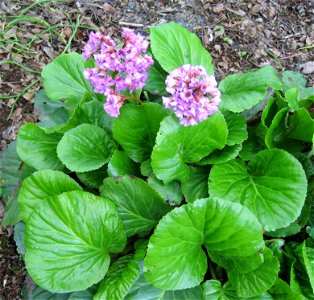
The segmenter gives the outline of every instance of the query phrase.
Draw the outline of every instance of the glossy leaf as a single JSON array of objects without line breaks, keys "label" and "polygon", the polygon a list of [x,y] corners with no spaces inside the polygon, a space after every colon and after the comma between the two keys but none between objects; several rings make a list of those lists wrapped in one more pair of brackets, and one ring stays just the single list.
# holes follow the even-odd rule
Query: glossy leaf
[{"label": "glossy leaf", "polygon": [[104,179],[104,178],[108,176],[107,171],[107,165],[104,165],[104,166],[96,170],[91,171],[87,172],[77,172],[76,174],[78,178],[82,183],[88,187],[93,189],[95,188],[99,188],[102,183]]},{"label": "glossy leaf", "polygon": [[111,155],[115,148],[114,144],[105,130],[97,126],[88,124],[83,124],[66,132],[59,143],[57,149],[58,156],[62,162],[66,165],[66,167],[72,171],[79,172],[86,172],[98,169],[108,162]]},{"label": "glossy leaf", "polygon": [[160,122],[170,113],[162,106],[155,103],[145,103],[139,106],[129,104],[122,107],[120,112],[120,116],[115,121],[113,127],[113,135],[115,140],[119,142],[125,152],[130,158],[136,162],[141,162],[150,158],[151,152],[155,143],[156,136],[160,126]]},{"label": "glossy leaf", "polygon": [[185,64],[188,64],[198,66],[200,65],[206,68],[207,73],[213,75],[214,71],[213,68],[212,59],[210,55],[202,45],[200,39],[194,34],[190,32],[182,26],[173,22],[156,26],[150,30],[150,38],[152,51],[154,56],[165,71],[169,72]]},{"label": "glossy leaf", "polygon": [[26,254],[25,258],[27,270],[35,282],[40,286],[52,292],[67,292],[83,290],[102,279],[108,270],[110,259],[109,252],[121,252],[126,244],[126,238],[121,221],[114,204],[110,201],[82,191],[73,191],[61,194],[50,201],[45,201],[34,210],[26,225],[25,237],[26,243]]},{"label": "glossy leaf", "polygon": [[62,172],[58,171],[48,170],[42,170],[34,173],[29,177],[25,179],[20,190],[18,199],[21,210],[23,220],[27,221],[29,217],[35,208],[43,202],[47,201],[53,197],[69,191],[76,190],[81,190],[81,187],[77,184],[75,180],[70,177]]},{"label": "glossy leaf", "polygon": [[236,144],[240,144],[249,137],[246,129],[247,127],[245,120],[241,115],[230,112],[228,112],[224,114],[225,119],[227,123],[228,130],[228,134],[226,144],[229,146],[233,146]]},{"label": "glossy leaf", "polygon": [[148,72],[148,76],[146,81],[145,84],[145,90],[149,91],[149,92],[158,94],[163,95],[166,91],[166,86],[165,82],[167,74],[161,67],[158,63],[159,62],[155,62],[153,66],[151,66]]},{"label": "glossy leaf", "polygon": [[183,127],[175,117],[167,117],[162,123],[156,139],[156,144],[152,153],[152,167],[155,175],[166,183],[176,180],[183,182],[187,180],[189,176],[189,168],[187,163],[195,163],[200,161],[201,159],[217,149],[222,149],[226,143],[227,133],[227,126],[222,114],[217,112],[206,120],[194,126]]},{"label": "glossy leaf", "polygon": [[203,244],[209,252],[218,253],[223,256],[248,256],[254,253],[263,246],[261,226],[249,210],[241,205],[218,199],[203,199],[182,206],[173,210],[164,217],[159,223],[149,241],[147,253],[144,263],[146,270],[145,277],[156,287],[165,290],[174,290],[194,287],[202,281],[207,268],[207,260],[206,255],[202,249]]},{"label": "glossy leaf", "polygon": [[11,197],[7,202],[5,208],[5,214],[2,220],[2,222],[1,224],[3,228],[6,228],[8,226],[12,226],[16,224],[22,220],[21,211],[21,209],[18,203],[18,192],[17,192],[11,196]]},{"label": "glossy leaf", "polygon": [[170,206],[161,198],[157,192],[148,185],[148,183],[138,178],[132,178],[128,176],[124,176],[119,178],[115,178],[109,177],[105,179],[103,184],[100,188],[100,192],[102,196],[111,200],[116,204],[120,216],[123,221],[124,227],[127,234],[129,236],[151,230],[166,213],[170,210]]},{"label": "glossy leaf", "polygon": [[83,72],[86,66],[83,56],[77,53],[73,53],[69,54],[64,54],[59,56],[49,64],[43,68],[42,73],[43,82],[47,96],[53,100],[65,99],[64,98],[72,100],[75,104],[79,104],[80,100],[85,97],[91,98],[94,94],[93,89],[91,85],[84,77]]},{"label": "glossy leaf", "polygon": [[208,197],[208,183],[209,169],[206,167],[192,167],[194,168],[190,168],[190,177],[186,182],[182,183],[182,191],[186,201],[190,203],[191,203],[199,199],[206,198]]},{"label": "glossy leaf", "polygon": [[307,180],[303,169],[300,163],[290,154],[282,150],[276,149],[264,150],[255,155],[251,162],[246,166],[243,161],[236,159],[223,164],[213,166],[209,178],[209,194],[212,196],[227,199],[233,202],[238,202],[248,207],[256,216],[263,226],[265,230],[274,230],[278,228],[287,226],[299,216],[305,200],[307,187]]},{"label": "glossy leaf", "polygon": [[218,164],[225,163],[237,157],[242,149],[242,145],[238,143],[238,145],[229,146],[225,146],[222,150],[216,150],[209,155],[204,158],[199,162],[197,164],[202,166],[203,165]]},{"label": "glossy leaf", "polygon": [[282,83],[283,81],[282,90],[285,91],[286,91],[293,88],[301,88],[306,86],[306,80],[303,75],[298,72],[290,71],[286,71],[282,73]]},{"label": "glossy leaf", "polygon": [[222,94],[222,101],[220,105],[221,109],[228,110],[234,112],[242,112],[250,108],[255,105],[264,98],[268,87],[270,87],[276,90],[280,89],[281,85],[281,82],[276,73],[273,67],[268,66],[256,71],[250,71],[243,74],[238,74],[230,75],[220,82],[219,87]]},{"label": "glossy leaf", "polygon": [[279,270],[279,263],[277,259],[272,254],[271,250],[266,248],[264,251],[264,262],[255,269],[249,272],[240,272],[237,270],[227,270],[228,277],[232,286],[234,287],[236,291],[238,296],[243,297],[251,297],[260,295],[269,290],[273,286],[277,279]]},{"label": "glossy leaf", "polygon": [[47,169],[62,170],[64,167],[62,163],[57,156],[57,146],[62,136],[61,134],[56,133],[48,134],[41,128],[35,124],[29,123],[21,126],[18,133],[17,142],[17,152],[21,159],[30,166],[38,170]]},{"label": "glossy leaf", "polygon": [[139,171],[138,165],[133,161],[122,151],[116,150],[113,154],[108,164],[108,175],[111,176],[116,176],[131,175],[138,176],[140,172]]},{"label": "glossy leaf", "polygon": [[0,194],[3,198],[5,202],[8,202],[12,195],[18,191],[19,187],[19,176],[18,172],[21,164],[21,161],[16,151],[16,142],[11,142],[0,154],[0,188],[3,190]]},{"label": "glossy leaf", "polygon": [[132,255],[128,255],[120,258],[111,265],[105,277],[101,282],[96,294],[94,296],[93,300],[114,299],[124,299],[124,298],[139,276],[140,272],[137,260],[134,259]]}]

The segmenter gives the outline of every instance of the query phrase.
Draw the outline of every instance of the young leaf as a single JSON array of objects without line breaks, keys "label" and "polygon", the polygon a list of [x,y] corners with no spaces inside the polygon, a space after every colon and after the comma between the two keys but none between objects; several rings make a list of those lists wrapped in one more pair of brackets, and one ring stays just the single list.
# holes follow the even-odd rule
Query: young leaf
[{"label": "young leaf", "polygon": [[129,236],[151,230],[166,213],[170,210],[170,206],[164,202],[157,192],[148,185],[148,183],[138,178],[132,178],[128,176],[124,176],[119,178],[111,178],[109,177],[105,179],[103,184],[100,188],[100,193],[102,196],[111,200],[117,205],[119,214],[123,221],[124,227],[127,234]]},{"label": "young leaf", "polygon": [[21,161],[16,151],[16,142],[11,142],[5,150],[0,153],[0,186],[2,190],[0,194],[3,198],[6,203],[14,193],[16,193],[19,188],[19,177],[18,171],[21,165]]},{"label": "young leaf", "polygon": [[42,170],[34,173],[29,177],[25,179],[20,190],[18,199],[21,210],[22,217],[24,221],[27,221],[29,217],[35,208],[43,202],[48,200],[52,197],[62,194],[64,192],[75,190],[81,190],[82,188],[70,177],[62,172],[58,171],[48,170]]},{"label": "young leaf", "polygon": [[263,68],[256,71],[250,71],[243,74],[238,74],[230,75],[220,82],[219,87],[222,94],[222,101],[220,105],[220,108],[234,112],[242,112],[256,105],[259,101],[263,99],[266,94],[267,88],[270,87],[276,90],[280,89],[281,85],[281,82],[276,73],[273,67],[267,66]]},{"label": "young leaf", "polygon": [[36,283],[47,290],[54,292],[67,292],[83,290],[89,287],[103,278],[108,269],[110,261],[109,251],[115,253],[123,250],[126,242],[126,238],[121,220],[118,215],[115,205],[110,201],[82,191],[73,191],[64,193],[50,200],[38,205],[28,220],[25,233],[26,251],[25,260],[28,272]]},{"label": "young leaf", "polygon": [[208,183],[209,169],[206,167],[193,167],[191,168],[190,169],[190,175],[189,179],[185,182],[181,184],[182,188],[182,191],[185,198],[186,202],[191,203],[199,199],[206,198],[208,197]]},{"label": "young leaf", "polygon": [[113,135],[115,140],[117,140],[129,157],[136,162],[142,162],[145,160],[149,159],[155,142],[156,136],[160,126],[160,122],[169,114],[169,111],[159,104],[153,103],[144,103],[139,106],[129,104],[122,107],[120,112],[120,116],[115,121],[113,127]]},{"label": "young leaf", "polygon": [[115,176],[132,175],[136,176],[140,175],[139,169],[137,164],[133,161],[122,151],[116,150],[113,154],[108,164],[108,175],[111,176]]},{"label": "young leaf", "polygon": [[276,282],[271,288],[269,291],[269,292],[273,297],[273,299],[284,300],[302,300],[304,299],[300,294],[295,291],[285,282],[279,278],[278,278]]},{"label": "young leaf", "polygon": [[233,270],[227,269],[228,278],[231,284],[235,289],[238,296],[248,298],[246,297],[250,297],[257,296],[269,290],[273,286],[277,279],[279,270],[279,263],[276,257],[273,256],[271,251],[267,247],[264,251],[264,262],[258,266],[255,270],[248,272],[240,272],[237,270]]},{"label": "young leaf", "polygon": [[207,259],[202,247],[204,244],[209,253],[213,252],[225,256],[248,256],[254,253],[263,246],[261,227],[256,218],[250,213],[248,209],[238,204],[213,198],[215,199],[203,199],[182,206],[173,210],[164,217],[159,223],[150,239],[146,256],[144,263],[146,270],[145,277],[156,287],[165,290],[175,290],[193,287],[197,285],[202,281],[207,268]]},{"label": "young leaf", "polygon": [[83,56],[77,53],[72,53],[70,54],[64,54],[57,57],[54,61],[47,65],[43,68],[42,73],[43,82],[47,96],[53,100],[66,99],[70,99],[76,105],[80,104],[81,99],[85,97],[90,98],[94,95],[93,89],[91,85],[84,77],[83,72],[86,66]]},{"label": "young leaf", "polygon": [[263,226],[265,230],[269,231],[289,225],[292,222],[299,216],[305,200],[307,188],[307,182],[305,174],[301,164],[291,155],[283,150],[275,149],[259,151],[246,167],[243,161],[237,159],[228,162],[224,164],[214,165],[209,176],[209,192],[210,196],[219,197],[234,202],[238,202],[248,207],[256,216]]},{"label": "young leaf", "polygon": [[62,135],[57,133],[48,134],[41,128],[35,124],[29,123],[20,127],[17,139],[17,152],[21,159],[30,166],[38,170],[47,169],[62,170],[64,167],[62,163],[57,156],[57,145],[61,139]]},{"label": "young leaf", "polygon": [[138,262],[132,255],[128,255],[120,258],[111,265],[104,279],[100,283],[100,285],[93,299],[95,300],[112,299],[124,299],[130,289],[138,278],[140,273]]},{"label": "young leaf", "polygon": [[105,130],[97,126],[88,124],[83,124],[66,132],[57,146],[57,152],[60,159],[66,166],[69,170],[77,172],[86,172],[98,169],[99,168],[109,161],[109,159],[115,147],[114,144]]},{"label": "young leaf", "polygon": [[186,181],[189,176],[189,168],[187,163],[196,163],[216,149],[222,149],[226,143],[227,133],[227,127],[223,116],[219,111],[206,120],[194,126],[183,127],[175,117],[168,117],[164,119],[156,139],[156,144],[152,153],[152,167],[155,174],[159,179],[163,180],[166,184],[174,180],[178,180],[182,182]]},{"label": "young leaf", "polygon": [[166,24],[158,25],[150,30],[150,38],[152,51],[154,56],[165,71],[169,72],[185,64],[188,64],[196,66],[204,66],[208,74],[213,75],[214,71],[211,56],[202,45],[200,39],[194,34],[189,31],[179,24],[172,22]]}]

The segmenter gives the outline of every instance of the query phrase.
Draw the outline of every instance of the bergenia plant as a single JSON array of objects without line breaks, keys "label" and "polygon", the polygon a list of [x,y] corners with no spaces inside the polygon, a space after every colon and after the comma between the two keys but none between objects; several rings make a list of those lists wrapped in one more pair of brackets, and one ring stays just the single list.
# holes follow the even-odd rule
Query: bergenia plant
[{"label": "bergenia plant", "polygon": [[35,97],[35,107],[41,111],[38,124],[24,124],[19,131],[17,141],[3,154],[4,172],[3,198],[8,201],[3,226],[15,225],[16,238],[29,275],[36,284],[27,290],[28,298],[36,299],[34,294],[57,299],[202,299],[313,299],[314,283],[314,171],[311,159],[313,155],[313,110],[314,92],[301,74],[289,70],[279,74],[270,66],[240,74],[233,74],[216,80],[211,57],[197,37],[179,24],[169,23],[150,28],[150,39],[123,27],[120,44],[102,33],[91,33],[81,55],[76,53],[60,55],[42,70],[44,88]]}]

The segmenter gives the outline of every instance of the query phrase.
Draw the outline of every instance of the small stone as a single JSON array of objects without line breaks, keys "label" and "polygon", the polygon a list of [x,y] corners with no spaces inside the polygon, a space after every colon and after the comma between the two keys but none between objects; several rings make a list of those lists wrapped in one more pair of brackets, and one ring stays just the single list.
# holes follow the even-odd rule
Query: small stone
[{"label": "small stone", "polygon": [[305,63],[304,63],[299,66],[299,68],[301,72],[302,73],[308,75],[306,74],[310,74],[314,73],[314,61],[309,61]]},{"label": "small stone", "polygon": [[217,44],[215,46],[214,44],[214,48],[216,51],[220,51],[221,50],[221,46]]}]

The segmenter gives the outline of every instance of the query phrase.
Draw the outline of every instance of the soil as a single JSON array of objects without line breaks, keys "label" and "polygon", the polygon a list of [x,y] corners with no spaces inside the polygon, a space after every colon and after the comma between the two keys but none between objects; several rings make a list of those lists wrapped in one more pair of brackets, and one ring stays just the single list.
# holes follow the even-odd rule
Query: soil
[{"label": "soil", "polygon": [[[15,139],[19,127],[26,122],[37,122],[37,112],[33,110],[34,94],[41,88],[40,73],[42,67],[60,54],[69,42],[68,52],[81,52],[90,30],[100,30],[118,40],[121,26],[131,27],[146,35],[151,26],[172,21],[180,23],[199,36],[214,59],[217,80],[221,80],[228,74],[237,73],[271,64],[280,72],[284,70],[296,70],[301,72],[307,77],[309,84],[313,85],[314,61],[314,0],[307,1],[299,0],[194,0],[186,1],[182,0],[110,1],[99,0],[61,1],[47,1],[39,5],[34,1],[19,1],[1,0],[0,5],[0,56],[2,64],[0,62],[0,150],[4,149],[8,143]],[[0,299],[21,299],[21,292],[25,279],[25,270],[20,258],[16,252],[11,229],[0,229],[1,239],[0,264]],[[0,220],[3,215],[3,208],[0,213]],[[21,18],[16,23],[18,14]],[[8,61],[14,62],[7,65]],[[78,28],[75,33],[76,24]]]}]

